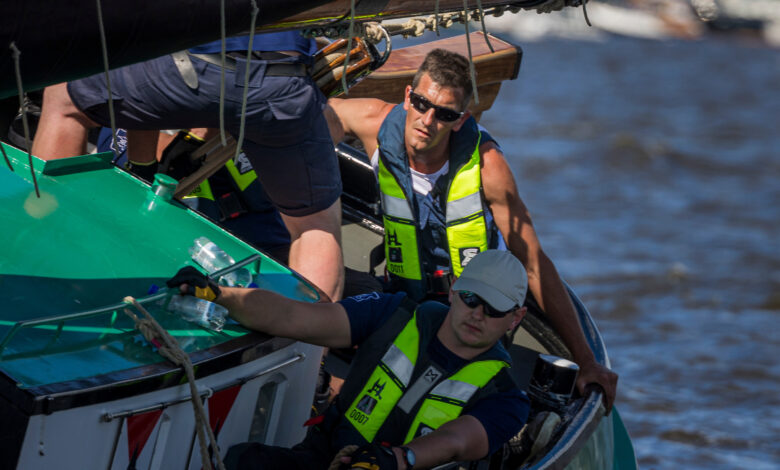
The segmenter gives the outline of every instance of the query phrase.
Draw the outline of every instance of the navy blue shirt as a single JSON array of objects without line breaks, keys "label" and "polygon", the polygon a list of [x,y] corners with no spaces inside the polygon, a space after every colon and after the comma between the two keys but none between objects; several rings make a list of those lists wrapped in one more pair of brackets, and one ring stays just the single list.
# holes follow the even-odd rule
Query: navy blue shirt
[{"label": "navy blue shirt", "polygon": [[[520,431],[527,419],[530,407],[527,395],[516,387],[508,391],[493,394],[475,403],[463,413],[474,417],[479,420],[487,433],[489,444],[489,454],[493,453]],[[346,310],[350,322],[352,345],[359,345],[384,324],[396,310],[406,294],[402,292],[391,294],[375,293],[346,298],[339,302]],[[428,350],[431,360],[444,367],[449,375],[462,367],[467,361],[448,350],[434,335]]]}]

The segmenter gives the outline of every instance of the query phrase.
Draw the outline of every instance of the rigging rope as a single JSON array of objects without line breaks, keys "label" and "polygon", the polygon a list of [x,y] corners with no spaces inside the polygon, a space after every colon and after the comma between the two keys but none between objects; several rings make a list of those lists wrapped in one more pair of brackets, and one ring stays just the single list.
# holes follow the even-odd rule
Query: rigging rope
[{"label": "rigging rope", "polygon": [[252,9],[250,27],[251,32],[248,45],[245,68],[244,87],[243,91],[241,113],[240,117],[239,136],[237,140],[234,159],[237,159],[240,154],[245,133],[246,109],[248,98],[250,67],[253,49],[253,44],[255,33],[256,20],[259,12],[259,9],[255,0],[251,0]]},{"label": "rigging rope", "polygon": [[221,60],[220,83],[219,115],[220,135],[221,143],[223,147],[227,146],[227,140],[225,131],[224,116],[225,90],[225,78],[226,56],[226,30],[225,7],[225,0],[221,0],[220,5],[221,50]]},{"label": "rigging rope", "polygon": [[585,0],[583,0],[582,5],[584,17],[585,20],[587,25],[590,27],[592,27],[592,25],[589,19],[587,12],[586,5],[587,1]]},{"label": "rigging rope", "polygon": [[[27,107],[23,97],[24,95],[21,76],[20,57],[21,53],[12,40],[9,47],[12,51],[12,55],[14,60],[16,78],[20,104],[22,115],[23,127],[25,136],[25,140],[27,148],[28,162],[30,167],[31,175],[35,191],[37,197],[40,198],[40,193],[35,172],[33,166],[30,141],[29,128],[26,111]],[[10,168],[10,163],[6,155],[6,159]],[[5,157],[5,152],[3,149],[3,153]]]},{"label": "rigging rope", "polygon": [[347,48],[347,52],[345,55],[345,59],[343,67],[343,71],[341,80],[342,82],[342,86],[345,95],[348,95],[348,86],[347,82],[348,66],[350,56],[350,52],[352,49],[353,34],[355,17],[355,0],[351,0],[351,11],[349,24],[349,28]]},{"label": "rigging rope", "polygon": [[[539,13],[549,13],[555,10],[560,10],[566,6],[582,4],[586,22],[590,25],[585,6],[586,0],[548,0],[529,4],[500,5],[487,9],[483,8],[481,0],[476,0],[476,9],[473,13],[469,11],[468,0],[464,0],[462,11],[448,13],[439,15],[439,0],[436,0],[434,14],[427,17],[412,18],[404,23],[397,23],[380,25],[381,21],[365,22],[358,25],[360,30],[358,35],[375,45],[392,35],[403,35],[404,38],[421,36],[426,30],[434,31],[439,35],[441,25],[445,28],[451,27],[456,21],[463,23],[465,28],[471,79],[475,104],[480,104],[476,83],[476,73],[470,41],[468,22],[474,20],[480,21],[484,39],[491,53],[495,52],[490,40],[484,18],[487,13],[497,18],[507,12],[516,13],[523,9],[527,10],[534,9]],[[352,39],[355,35],[355,0],[350,0],[351,5],[349,22],[347,27],[340,23],[347,15],[342,16],[335,23],[325,27],[304,29],[301,34],[305,37],[324,37],[332,39],[340,38],[348,39],[347,52],[351,50]],[[342,88],[348,95],[347,76],[347,68],[350,56],[348,52],[345,57],[342,76]]]},{"label": "rigging rope", "polygon": [[[474,96],[474,101],[477,106],[479,104],[479,100],[476,81],[476,73],[474,64],[473,59],[471,46],[469,32],[468,21],[464,19],[465,35],[467,44],[470,75],[471,82],[472,86],[472,92]],[[464,13],[468,14],[468,0],[463,0],[464,8]]]},{"label": "rigging rope", "polygon": [[[127,308],[123,310],[135,323],[136,327],[148,342],[156,346],[159,354],[174,364],[183,368],[188,380],[195,417],[195,422],[203,468],[212,470],[211,461],[208,450],[208,444],[210,444],[217,461],[217,467],[221,470],[225,470],[219,451],[216,439],[211,428],[199,393],[196,386],[193,367],[188,355],[181,349],[176,341],[148,312],[135,298],[127,295],[122,302],[135,307],[145,318],[140,318]],[[208,436],[209,443],[205,442]]]},{"label": "rigging rope", "polygon": [[488,34],[484,20],[484,10],[482,6],[481,0],[476,0],[478,10],[482,29],[483,35],[486,43],[491,53],[494,53],[495,51],[489,39]]},{"label": "rigging rope", "polygon": [[104,65],[104,72],[106,81],[108,98],[108,104],[110,123],[112,134],[112,149],[115,153],[114,162],[119,158],[118,151],[118,147],[116,137],[116,126],[115,117],[109,72],[109,66],[107,50],[107,43],[105,35],[105,30],[102,15],[101,0],[96,0],[96,5],[99,31],[100,33],[101,47]]}]

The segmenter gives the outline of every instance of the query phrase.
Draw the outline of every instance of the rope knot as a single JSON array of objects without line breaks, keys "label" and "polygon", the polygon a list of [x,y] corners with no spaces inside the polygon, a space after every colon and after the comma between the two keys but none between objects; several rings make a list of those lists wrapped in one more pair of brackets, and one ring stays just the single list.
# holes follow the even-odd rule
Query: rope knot
[{"label": "rope knot", "polygon": [[134,322],[137,329],[141,332],[145,339],[156,346],[159,354],[184,370],[188,380],[195,417],[195,423],[199,444],[203,469],[212,470],[211,458],[209,454],[209,444],[214,451],[218,469],[225,470],[221,459],[218,446],[196,386],[193,367],[188,355],[180,348],[178,343],[149,313],[135,298],[128,296],[122,300],[126,304],[131,305],[142,314],[144,318],[140,318],[127,308],[123,310]]}]

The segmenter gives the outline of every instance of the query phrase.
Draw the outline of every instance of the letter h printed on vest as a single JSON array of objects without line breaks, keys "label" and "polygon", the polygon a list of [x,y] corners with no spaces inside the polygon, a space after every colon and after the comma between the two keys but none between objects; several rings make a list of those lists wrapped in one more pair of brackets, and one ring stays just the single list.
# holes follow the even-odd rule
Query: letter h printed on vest
[{"label": "letter h printed on vest", "polygon": [[394,175],[388,170],[380,158],[378,178],[380,186],[383,212],[383,220],[385,231],[385,249],[387,271],[402,278],[420,281],[422,277],[418,246],[417,227],[411,207],[401,187],[395,179]]}]

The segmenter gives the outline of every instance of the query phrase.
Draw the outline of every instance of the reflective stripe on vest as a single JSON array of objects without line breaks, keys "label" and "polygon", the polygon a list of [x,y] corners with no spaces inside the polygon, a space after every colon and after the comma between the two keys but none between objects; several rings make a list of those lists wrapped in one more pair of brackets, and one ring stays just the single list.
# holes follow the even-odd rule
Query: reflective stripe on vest
[{"label": "reflective stripe on vest", "polygon": [[417,228],[411,207],[396,179],[386,167],[380,157],[378,176],[380,190],[382,199],[383,217],[385,232],[385,258],[388,272],[405,279],[422,280],[421,266],[418,248]]},{"label": "reflective stripe on vest", "polygon": [[[420,334],[417,327],[417,311],[407,323],[388,349],[382,359],[348,409],[345,417],[367,442],[372,442],[387,418],[408,391],[416,387],[409,385],[419,354],[420,348],[428,345],[420,345]],[[404,443],[408,442],[425,430],[435,430],[443,424],[460,416],[465,406],[478,390],[488,384],[499,371],[508,364],[499,360],[486,360],[470,363],[448,378],[442,381],[418,399],[423,401],[410,426],[401,433],[406,436]],[[417,382],[424,378],[420,377]]]},{"label": "reflective stripe on vest", "polygon": [[419,409],[406,435],[404,443],[408,443],[414,438],[436,429],[445,423],[459,417],[468,401],[479,389],[483,387],[503,368],[508,366],[505,362],[496,360],[488,360],[468,364],[455,374],[440,383],[429,392]]},{"label": "reflective stripe on vest", "polygon": [[449,248],[450,260],[454,276],[458,277],[467,263],[477,254],[488,249],[488,234],[481,193],[481,181],[479,144],[481,139],[481,134],[475,149],[467,163],[460,168],[452,181],[447,195],[446,216],[446,232]]}]

